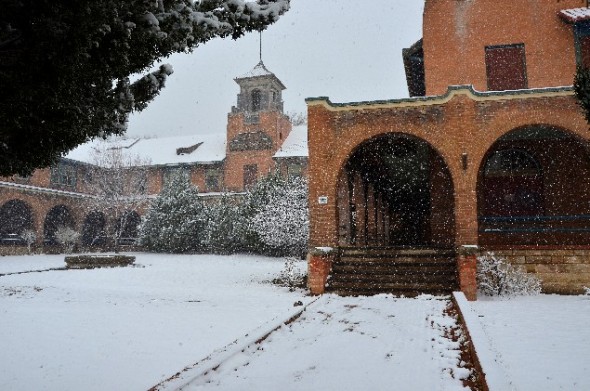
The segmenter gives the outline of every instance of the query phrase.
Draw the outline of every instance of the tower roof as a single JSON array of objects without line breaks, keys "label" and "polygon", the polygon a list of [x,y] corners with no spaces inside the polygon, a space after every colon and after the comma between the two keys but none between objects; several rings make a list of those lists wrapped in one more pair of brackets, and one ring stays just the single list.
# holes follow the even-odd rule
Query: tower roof
[{"label": "tower roof", "polygon": [[277,78],[275,74],[268,70],[264,64],[261,60],[255,67],[245,74],[241,76],[234,79],[238,84],[243,80],[246,79],[262,78],[264,77],[273,79],[280,85],[282,89],[286,89],[282,82]]}]

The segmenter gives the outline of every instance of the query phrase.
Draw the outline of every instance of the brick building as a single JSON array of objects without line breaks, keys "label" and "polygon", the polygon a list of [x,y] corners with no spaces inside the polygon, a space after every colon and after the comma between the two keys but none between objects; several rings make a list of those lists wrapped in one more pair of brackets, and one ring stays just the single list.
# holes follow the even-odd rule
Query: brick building
[{"label": "brick building", "polygon": [[308,99],[309,172],[311,225],[310,230],[309,285],[314,294],[329,290],[344,293],[391,291],[404,293],[449,291],[460,287],[470,299],[475,299],[475,255],[489,250],[500,254],[522,269],[540,276],[545,292],[580,293],[590,282],[590,131],[571,88],[576,65],[590,63],[590,12],[585,1],[571,0],[531,2],[527,0],[425,0],[422,39],[402,52],[411,99],[336,104],[324,97]]},{"label": "brick building", "polygon": [[[113,228],[117,224],[101,211],[95,209],[93,198],[96,193],[97,169],[103,166],[100,162],[105,150],[113,149],[120,151],[125,158],[136,159],[131,175],[126,186],[133,186],[130,192],[157,195],[176,171],[185,171],[204,196],[214,196],[222,192],[239,193],[276,169],[287,175],[306,175],[307,150],[306,127],[293,127],[283,111],[282,91],[286,88],[281,81],[260,62],[248,73],[235,79],[240,88],[236,104],[228,115],[226,133],[145,139],[123,139],[91,142],[80,146],[72,151],[53,167],[37,170],[29,177],[3,178],[0,182],[0,253],[24,252],[22,233],[27,230],[36,231],[37,241],[36,246],[49,246],[55,243],[55,232],[60,225],[70,226],[82,234],[79,244],[86,246],[101,243],[94,237],[104,230]],[[131,217],[123,228],[123,235],[130,243],[137,235],[137,226],[144,211],[140,210],[128,210]]]}]

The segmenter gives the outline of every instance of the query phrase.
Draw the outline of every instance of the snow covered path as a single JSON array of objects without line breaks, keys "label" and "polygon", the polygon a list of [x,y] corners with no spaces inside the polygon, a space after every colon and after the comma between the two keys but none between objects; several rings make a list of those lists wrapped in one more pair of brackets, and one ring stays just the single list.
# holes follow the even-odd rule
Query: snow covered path
[{"label": "snow covered path", "polygon": [[464,390],[459,378],[468,376],[468,370],[459,367],[460,357],[459,344],[444,338],[445,329],[456,325],[455,319],[443,313],[449,302],[445,299],[428,296],[422,296],[415,299],[397,298],[387,295],[368,297],[342,297],[327,295],[310,305],[298,320],[281,328],[260,344],[241,352],[209,374],[198,377],[181,390],[304,390],[315,389],[338,390]]}]

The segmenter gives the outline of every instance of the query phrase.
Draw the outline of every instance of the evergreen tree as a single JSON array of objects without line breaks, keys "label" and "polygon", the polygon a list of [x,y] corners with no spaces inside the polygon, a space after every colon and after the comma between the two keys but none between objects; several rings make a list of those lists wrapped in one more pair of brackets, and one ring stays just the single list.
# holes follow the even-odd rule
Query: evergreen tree
[{"label": "evergreen tree", "polygon": [[206,207],[207,213],[207,230],[205,248],[212,253],[221,254],[229,254],[241,251],[245,251],[244,239],[247,225],[241,215],[241,209],[238,200],[232,199],[224,194],[221,199],[214,203]]},{"label": "evergreen tree", "polygon": [[153,202],[141,226],[140,233],[141,244],[151,251],[164,252],[194,252],[202,249],[205,239],[207,219],[202,201],[198,194],[198,189],[190,183],[188,175],[181,172],[173,177],[163,190]]},{"label": "evergreen tree", "polygon": [[576,73],[574,80],[574,86],[575,94],[578,100],[579,105],[580,105],[584,112],[587,122],[590,123],[590,69],[588,68],[578,67]]},{"label": "evergreen tree", "polygon": [[258,209],[252,220],[252,227],[260,239],[271,253],[284,255],[301,256],[306,252],[309,232],[308,203],[308,193],[306,180],[299,178],[293,178],[288,180],[275,179],[271,183],[273,187],[265,204]]},{"label": "evergreen tree", "polygon": [[[0,14],[0,175],[27,174],[36,168],[51,165],[64,153],[92,138],[124,133],[129,113],[143,110],[160,91],[173,69],[167,64],[150,73],[145,73],[155,62],[174,53],[188,52],[215,37],[230,37],[236,39],[251,30],[261,30],[278,19],[289,7],[289,0],[261,0],[254,2],[238,0],[77,0],[3,0]],[[144,73],[143,78],[131,83],[128,75]]]}]

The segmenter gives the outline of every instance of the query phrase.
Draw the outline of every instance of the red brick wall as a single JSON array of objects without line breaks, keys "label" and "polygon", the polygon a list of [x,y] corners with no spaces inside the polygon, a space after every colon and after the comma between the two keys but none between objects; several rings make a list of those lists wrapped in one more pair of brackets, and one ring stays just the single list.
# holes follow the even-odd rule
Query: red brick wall
[{"label": "red brick wall", "polygon": [[571,85],[575,68],[575,53],[572,27],[561,20],[557,15],[560,10],[587,6],[585,0],[536,1],[526,0],[484,0],[468,1],[446,0],[426,0],[425,4],[423,26],[423,44],[425,60],[426,95],[443,94],[449,85],[458,85],[471,84],[479,91],[487,91],[487,84],[485,62],[485,46],[523,43],[525,45],[528,88]]},{"label": "red brick wall", "polygon": [[[545,91],[533,93],[494,95],[473,95],[466,90],[453,91],[451,98],[433,98],[428,101],[403,101],[358,105],[333,105],[321,99],[308,102],[309,169],[311,228],[311,246],[336,246],[338,238],[336,200],[337,179],[342,168],[356,148],[365,141],[380,135],[399,132],[416,136],[427,142],[437,151],[449,170],[454,186],[454,198],[456,223],[455,244],[474,244],[478,242],[477,203],[476,193],[479,169],[488,151],[499,138],[514,129],[531,124],[548,124],[564,129],[583,140],[587,140],[587,125],[571,92],[559,92]],[[318,203],[318,196],[328,196],[328,203],[322,206]],[[467,154],[467,168],[462,169],[462,154]]]},{"label": "red brick wall", "polygon": [[[267,175],[275,170],[276,164],[272,157],[276,152],[288,135],[291,129],[291,125],[287,117],[279,112],[276,111],[272,112],[259,112],[259,122],[253,124],[249,124],[244,121],[244,113],[228,114],[226,159],[224,169],[225,173],[224,180],[224,185],[227,190],[232,191],[244,191],[243,174],[243,168],[245,165],[256,164],[258,169],[258,175],[259,179]],[[262,131],[270,137],[272,141],[272,149],[253,151],[230,151],[230,143],[238,134],[245,133],[255,132]]]}]

